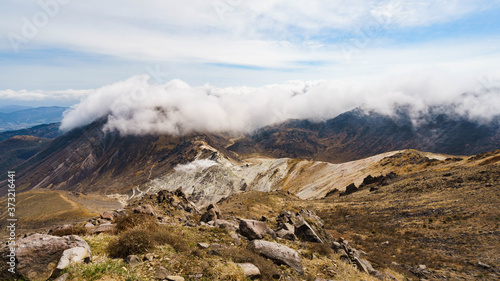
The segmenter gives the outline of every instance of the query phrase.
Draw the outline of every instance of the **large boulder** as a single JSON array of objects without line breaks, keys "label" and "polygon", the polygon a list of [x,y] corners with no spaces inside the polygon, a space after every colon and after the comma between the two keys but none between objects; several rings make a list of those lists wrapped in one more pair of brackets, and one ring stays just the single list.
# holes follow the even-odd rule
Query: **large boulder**
[{"label": "large boulder", "polygon": [[260,240],[254,240],[249,243],[247,247],[251,250],[257,253],[274,261],[275,263],[280,264],[288,265],[302,275],[304,272],[301,260],[297,252],[289,247],[282,245],[278,243]]},{"label": "large boulder", "polygon": [[248,238],[249,240],[262,239],[268,231],[268,228],[266,223],[261,221],[251,220],[241,219],[239,224],[239,228],[240,234]]},{"label": "large boulder", "polygon": [[[81,238],[75,235],[65,236],[61,237],[42,234],[35,234],[18,240],[16,244],[17,246],[17,276],[12,276],[11,280],[16,278],[30,280],[46,280],[51,277],[59,263],[62,266],[67,263],[66,265],[83,260],[89,262],[92,257],[89,245]],[[8,255],[3,251],[7,249],[2,247],[1,252],[2,257]],[[65,251],[74,248],[79,248],[75,251]],[[8,278],[2,280],[10,280]]]}]

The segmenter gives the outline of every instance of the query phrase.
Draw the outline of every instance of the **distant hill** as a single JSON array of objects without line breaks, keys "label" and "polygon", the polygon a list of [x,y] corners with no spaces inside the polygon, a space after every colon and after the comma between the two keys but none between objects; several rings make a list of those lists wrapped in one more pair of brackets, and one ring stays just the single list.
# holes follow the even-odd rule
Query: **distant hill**
[{"label": "distant hill", "polygon": [[53,139],[61,135],[63,133],[59,129],[60,123],[52,123],[50,124],[44,124],[24,129],[10,131],[0,132],[0,141],[2,141],[18,135],[25,135],[43,138]]},{"label": "distant hill", "polygon": [[9,112],[0,112],[0,132],[5,131],[22,129],[32,127],[37,125],[44,124],[59,122],[62,120],[62,116],[63,112],[68,108],[66,107],[51,106],[53,107],[45,107],[31,108],[25,109]]},{"label": "distant hill", "polygon": [[8,106],[4,106],[0,107],[0,113],[11,113],[17,111],[29,109],[30,109],[34,108],[30,106],[10,105]]}]

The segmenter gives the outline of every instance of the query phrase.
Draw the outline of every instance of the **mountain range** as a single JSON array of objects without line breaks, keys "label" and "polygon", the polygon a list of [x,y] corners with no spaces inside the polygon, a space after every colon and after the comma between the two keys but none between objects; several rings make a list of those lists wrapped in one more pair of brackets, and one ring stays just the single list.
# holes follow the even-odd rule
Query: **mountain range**
[{"label": "mountain range", "polygon": [[45,107],[29,108],[21,106],[8,106],[0,108],[0,132],[7,131],[17,130],[32,127],[38,125],[59,122],[62,120],[62,113],[69,108],[55,106]]},{"label": "mountain range", "polygon": [[[222,227],[212,242],[231,248],[239,236],[230,229],[243,218],[264,221],[275,228],[277,219],[287,210],[315,219],[336,241],[352,240],[351,246],[363,250],[364,254],[349,252],[350,258],[361,254],[378,270],[372,271],[358,266],[362,272],[373,274],[379,271],[398,280],[447,279],[498,278],[499,274],[494,258],[498,253],[498,202],[500,147],[500,128],[498,118],[488,122],[478,122],[453,115],[432,113],[417,121],[402,109],[394,117],[367,111],[358,108],[326,121],[291,120],[262,128],[250,134],[194,132],[183,136],[158,135],[125,135],[104,129],[108,118],[101,118],[88,125],[61,133],[58,122],[0,134],[2,180],[8,178],[6,170],[15,170],[20,234],[58,230],[67,234],[86,234],[92,250],[102,255],[105,244],[100,239],[112,241],[114,233],[94,235],[98,229],[110,227],[106,214],[153,206],[161,224],[188,235],[189,245],[195,245],[206,230],[200,210],[217,208],[217,219],[206,227]],[[328,267],[315,266],[319,261],[345,268],[341,254],[334,256],[322,245],[302,241],[296,242],[265,236],[271,240],[294,247],[310,275],[334,278],[373,280],[378,277],[351,272],[342,274]],[[202,249],[195,253],[202,262],[216,262],[217,254]],[[146,263],[134,268],[125,264],[123,268],[147,276],[151,275]],[[0,201],[6,205],[6,179],[0,183]],[[164,248],[157,248],[154,253],[175,260]],[[8,213],[0,212],[0,227],[4,229]],[[196,273],[190,263],[185,268],[174,270]],[[88,267],[99,267],[107,263],[99,260]],[[238,243],[234,251],[243,252],[244,246]],[[78,280],[81,270],[75,270],[72,275]],[[262,280],[274,280],[271,274]],[[192,256],[195,250],[191,249],[186,253]],[[128,237],[128,231],[118,237]],[[287,274],[283,267],[280,274]]]}]

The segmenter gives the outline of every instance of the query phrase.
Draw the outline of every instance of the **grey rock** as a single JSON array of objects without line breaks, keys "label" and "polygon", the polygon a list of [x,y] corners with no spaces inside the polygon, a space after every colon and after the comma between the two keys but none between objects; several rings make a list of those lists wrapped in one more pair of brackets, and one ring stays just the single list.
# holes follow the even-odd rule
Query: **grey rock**
[{"label": "grey rock", "polygon": [[260,221],[252,220],[241,219],[240,222],[239,226],[240,234],[248,238],[249,240],[262,239],[268,231],[268,228],[265,222]]},{"label": "grey rock", "polygon": [[323,243],[322,239],[318,236],[312,227],[304,220],[302,220],[295,228],[295,234],[300,240],[305,241],[319,243]]},{"label": "grey rock", "polygon": [[135,208],[133,209],[134,213],[140,213],[155,216],[155,213],[152,206],[148,204],[144,205],[142,205]]},{"label": "grey rock", "polygon": [[171,281],[184,281],[185,279],[183,277],[177,276],[167,276],[166,280]]},{"label": "grey rock", "polygon": [[155,257],[154,254],[150,253],[148,253],[143,256],[143,261],[148,261],[152,262],[153,261]]},{"label": "grey rock", "polygon": [[217,218],[214,222],[216,226],[220,227],[218,228],[226,229],[230,231],[237,231],[239,228],[238,224],[229,221],[218,219]]},{"label": "grey rock", "polygon": [[90,229],[94,228],[95,226],[95,225],[89,222],[88,224],[87,222],[84,226],[85,228]]},{"label": "grey rock", "polygon": [[[82,239],[76,235],[72,235],[60,237],[41,234],[35,234],[18,240],[16,244],[17,248],[17,274],[22,278],[29,280],[46,280],[53,274],[65,250],[77,247],[81,247],[90,253],[88,259],[90,261],[92,257],[89,245]],[[4,252],[5,248],[0,249],[2,257],[6,256],[9,252]]]},{"label": "grey rock", "polygon": [[65,273],[55,279],[52,281],[66,281],[68,279],[69,275],[69,273]]},{"label": "grey rock", "polygon": [[139,264],[141,262],[140,258],[136,255],[130,255],[126,257],[125,262],[133,266],[134,265]]},{"label": "grey rock", "polygon": [[285,229],[281,229],[276,232],[277,237],[284,239],[291,240],[291,241],[295,241],[297,238],[294,233],[289,231]]},{"label": "grey rock", "polygon": [[84,247],[75,247],[68,249],[64,250],[64,251],[58,263],[56,268],[59,270],[62,270],[73,264],[84,262],[90,262],[91,256],[90,250],[88,250]]},{"label": "grey rock", "polygon": [[202,249],[206,249],[210,247],[210,244],[206,243],[198,243],[197,246]]},{"label": "grey rock", "polygon": [[100,225],[96,228],[91,231],[92,234],[107,233],[114,233],[116,230],[116,224],[106,223],[107,224],[102,224]]},{"label": "grey rock", "polygon": [[155,278],[161,280],[167,279],[168,275],[169,277],[171,273],[165,268],[161,266],[156,270],[155,274]]},{"label": "grey rock", "polygon": [[277,243],[260,240],[254,240],[249,243],[247,247],[251,250],[259,254],[272,260],[278,264],[284,264],[289,266],[298,272],[298,273],[303,274],[304,272],[302,265],[301,259],[296,251],[286,246]]},{"label": "grey rock", "polygon": [[483,263],[480,261],[478,261],[477,264],[478,266],[484,269],[488,269],[487,270],[491,269],[491,266],[487,264]]},{"label": "grey rock", "polygon": [[110,212],[106,211],[104,212],[99,216],[103,219],[109,220],[111,221],[116,217]]},{"label": "grey rock", "polygon": [[249,263],[236,263],[236,265],[242,269],[244,273],[244,275],[248,278],[256,278],[260,276],[261,274],[259,268],[254,265],[255,264]]}]

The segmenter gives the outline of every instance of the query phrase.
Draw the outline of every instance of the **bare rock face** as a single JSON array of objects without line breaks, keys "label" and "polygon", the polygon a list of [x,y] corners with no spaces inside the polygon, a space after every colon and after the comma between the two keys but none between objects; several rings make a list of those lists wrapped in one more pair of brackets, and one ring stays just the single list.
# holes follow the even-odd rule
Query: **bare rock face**
[{"label": "bare rock face", "polygon": [[289,247],[277,243],[260,240],[254,240],[249,243],[247,247],[251,250],[257,253],[274,261],[275,263],[288,265],[302,275],[304,272],[301,260],[297,252]]},{"label": "bare rock face", "polygon": [[72,235],[60,237],[41,234],[34,234],[17,241],[17,274],[22,278],[29,280],[46,280],[51,277],[56,268],[59,263],[63,264],[66,263],[76,262],[77,258],[68,251],[66,257],[70,259],[67,261],[60,261],[67,249],[78,248],[79,257],[83,257],[83,260],[90,261],[92,257],[89,245],[82,239],[78,236]]},{"label": "bare rock face", "polygon": [[251,220],[241,219],[240,222],[239,226],[240,234],[248,238],[249,240],[262,239],[268,231],[268,228],[266,223],[261,221]]}]

